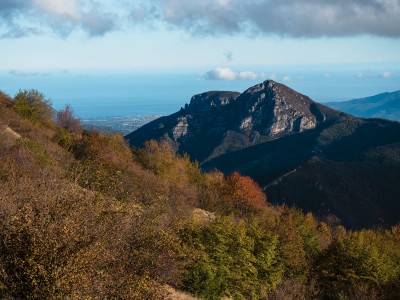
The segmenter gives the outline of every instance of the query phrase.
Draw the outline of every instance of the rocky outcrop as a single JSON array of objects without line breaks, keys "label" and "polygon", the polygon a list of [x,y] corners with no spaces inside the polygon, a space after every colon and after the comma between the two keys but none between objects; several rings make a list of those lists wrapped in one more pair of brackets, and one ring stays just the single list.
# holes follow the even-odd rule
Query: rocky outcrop
[{"label": "rocky outcrop", "polygon": [[220,108],[230,104],[241,95],[237,92],[224,92],[212,91],[196,95],[191,98],[190,104],[186,105],[185,110],[194,112],[211,110],[216,108]]},{"label": "rocky outcrop", "polygon": [[318,122],[317,117],[310,109],[311,105],[316,105],[311,99],[292,90],[285,86],[272,81],[267,81],[257,85],[244,92],[239,100],[243,101],[247,109],[246,115],[241,119],[239,128],[242,130],[255,130],[270,137],[278,135],[293,133],[315,128]]}]

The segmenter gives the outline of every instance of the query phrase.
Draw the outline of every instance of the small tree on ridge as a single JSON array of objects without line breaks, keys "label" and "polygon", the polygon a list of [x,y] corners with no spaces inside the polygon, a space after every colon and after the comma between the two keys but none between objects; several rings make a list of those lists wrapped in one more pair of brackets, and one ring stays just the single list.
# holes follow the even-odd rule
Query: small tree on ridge
[{"label": "small tree on ridge", "polygon": [[81,131],[80,121],[79,119],[74,117],[73,115],[73,111],[70,106],[71,105],[67,104],[64,110],[60,110],[57,114],[56,124],[60,127],[67,129],[70,131],[74,133],[80,133]]}]

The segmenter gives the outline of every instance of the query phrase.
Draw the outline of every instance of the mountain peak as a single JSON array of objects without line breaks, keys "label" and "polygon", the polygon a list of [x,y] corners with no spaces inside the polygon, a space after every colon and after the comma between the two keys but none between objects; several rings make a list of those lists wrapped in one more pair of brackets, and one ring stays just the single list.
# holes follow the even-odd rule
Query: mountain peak
[{"label": "mountain peak", "polygon": [[265,91],[268,90],[273,91],[274,87],[276,86],[276,82],[272,80],[265,80],[265,81],[255,85],[247,89],[243,92],[244,94],[247,93],[253,94],[261,91]]},{"label": "mountain peak", "polygon": [[269,79],[267,80],[266,80],[262,83],[265,87],[266,88],[272,89],[278,85],[278,83],[276,81]]},{"label": "mountain peak", "polygon": [[[184,109],[170,116],[158,119],[127,135],[127,139],[131,145],[142,146],[145,141],[151,139],[162,139],[170,141],[179,152],[191,152],[192,158],[201,161],[228,151],[233,147],[237,149],[260,143],[265,141],[314,129],[321,123],[339,118],[341,114],[315,102],[309,98],[295,91],[284,85],[270,79],[249,88],[242,93],[227,91],[211,91],[193,96],[189,104],[186,104]],[[193,146],[197,148],[193,153]]]},{"label": "mountain peak", "polygon": [[246,115],[242,121],[241,129],[250,128],[262,132],[270,137],[287,133],[288,134],[298,132],[302,132],[316,127],[318,123],[323,122],[332,117],[336,118],[340,116],[338,113],[313,101],[308,97],[299,93],[288,87],[272,80],[267,80],[248,89],[239,97],[237,102],[245,106]]}]

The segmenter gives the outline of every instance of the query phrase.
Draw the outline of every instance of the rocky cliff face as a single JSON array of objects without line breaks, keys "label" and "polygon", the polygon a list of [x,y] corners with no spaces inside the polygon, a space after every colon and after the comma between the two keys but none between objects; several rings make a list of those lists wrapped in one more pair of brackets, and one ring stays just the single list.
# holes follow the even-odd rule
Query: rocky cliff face
[{"label": "rocky cliff face", "polygon": [[262,134],[272,137],[278,135],[299,132],[317,127],[318,116],[313,113],[311,109],[315,103],[307,97],[292,90],[287,87],[272,81],[266,81],[245,91],[241,96],[237,104],[243,106],[242,109],[243,114],[239,121],[239,130],[255,130]]},{"label": "rocky cliff face", "polygon": [[[241,94],[236,92],[209,92],[193,96],[190,102],[180,111],[170,116],[158,119],[144,126],[126,137],[130,144],[136,146],[142,146],[145,141],[151,139],[160,140],[164,139],[170,141],[178,151],[191,153],[191,156],[201,162],[231,150],[242,148],[279,137],[303,132],[315,128],[321,123],[344,117],[343,115],[314,102],[307,97],[281,84],[269,80],[249,88]],[[192,149],[199,147],[203,149]]]}]

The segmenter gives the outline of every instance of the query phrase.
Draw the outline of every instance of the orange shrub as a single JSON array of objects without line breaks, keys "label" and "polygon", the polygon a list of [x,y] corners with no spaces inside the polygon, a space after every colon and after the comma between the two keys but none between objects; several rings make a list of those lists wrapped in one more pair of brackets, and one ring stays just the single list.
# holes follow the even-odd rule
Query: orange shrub
[{"label": "orange shrub", "polygon": [[267,198],[265,194],[261,189],[258,184],[253,181],[250,177],[241,175],[237,172],[235,172],[226,178],[226,185],[225,187],[227,199],[234,207],[243,213],[256,210],[264,210],[268,207],[267,202]]}]

